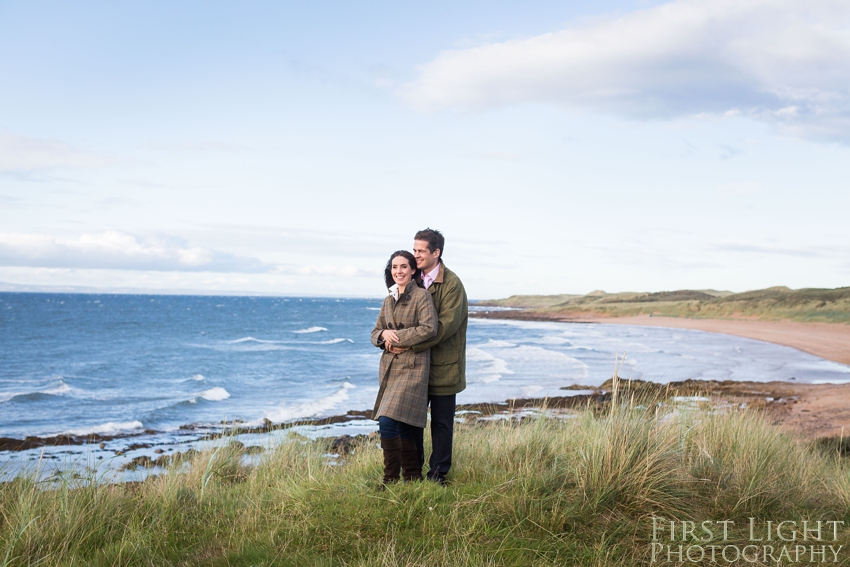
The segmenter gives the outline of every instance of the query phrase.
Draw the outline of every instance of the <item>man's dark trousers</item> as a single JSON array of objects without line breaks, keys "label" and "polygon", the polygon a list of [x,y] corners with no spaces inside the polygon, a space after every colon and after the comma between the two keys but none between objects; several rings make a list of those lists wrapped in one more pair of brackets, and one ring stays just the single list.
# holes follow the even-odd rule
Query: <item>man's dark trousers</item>
[{"label": "man's dark trousers", "polygon": [[[431,414],[431,428],[432,452],[429,461],[429,470],[426,476],[432,480],[444,481],[451,466],[452,457],[453,429],[456,406],[456,394],[442,396],[428,395]],[[424,429],[417,429],[416,441],[420,465],[424,463]]]}]

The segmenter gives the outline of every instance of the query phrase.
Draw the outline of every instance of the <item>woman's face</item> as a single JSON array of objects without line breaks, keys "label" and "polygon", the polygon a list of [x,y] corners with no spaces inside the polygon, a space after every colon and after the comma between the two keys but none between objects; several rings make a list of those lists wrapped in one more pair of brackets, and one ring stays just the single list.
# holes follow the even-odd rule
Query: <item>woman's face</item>
[{"label": "woman's face", "polygon": [[394,282],[401,287],[405,287],[410,282],[415,271],[415,268],[411,267],[410,263],[404,256],[395,256],[391,262],[391,271]]}]

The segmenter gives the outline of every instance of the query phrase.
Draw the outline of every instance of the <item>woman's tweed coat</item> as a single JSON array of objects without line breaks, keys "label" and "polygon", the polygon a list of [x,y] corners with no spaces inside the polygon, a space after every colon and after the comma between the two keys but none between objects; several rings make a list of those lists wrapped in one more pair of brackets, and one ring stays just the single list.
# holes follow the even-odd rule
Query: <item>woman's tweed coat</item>
[{"label": "woman's tweed coat", "polygon": [[[373,419],[383,416],[417,427],[424,428],[427,422],[428,388],[430,364],[430,349],[417,353],[408,348],[403,354],[395,355],[384,350],[380,362],[379,376],[380,386],[373,413]],[[372,343],[382,349],[385,344],[380,336],[384,329],[395,330],[399,338],[398,346],[409,347],[432,338],[437,332],[437,314],[430,294],[414,282],[410,282],[397,300],[390,295],[385,299],[371,335]]]}]

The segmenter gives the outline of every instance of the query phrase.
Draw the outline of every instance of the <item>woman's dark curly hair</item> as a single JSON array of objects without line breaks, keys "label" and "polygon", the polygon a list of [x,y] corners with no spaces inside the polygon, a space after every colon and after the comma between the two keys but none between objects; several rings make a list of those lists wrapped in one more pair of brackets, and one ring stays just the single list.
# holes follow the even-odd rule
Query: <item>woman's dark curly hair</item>
[{"label": "woman's dark curly hair", "polygon": [[418,282],[421,278],[421,270],[417,267],[417,263],[413,254],[405,250],[398,250],[392,254],[387,263],[384,274],[385,276],[385,282],[388,289],[395,284],[395,282],[392,276],[392,263],[393,259],[400,256],[408,260],[410,266],[414,268],[414,272],[412,277],[412,281],[418,284]]}]

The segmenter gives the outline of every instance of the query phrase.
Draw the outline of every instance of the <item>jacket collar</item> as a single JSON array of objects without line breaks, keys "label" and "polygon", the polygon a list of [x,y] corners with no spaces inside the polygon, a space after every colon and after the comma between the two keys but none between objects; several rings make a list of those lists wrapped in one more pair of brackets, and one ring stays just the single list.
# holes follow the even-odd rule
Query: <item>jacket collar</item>
[{"label": "jacket collar", "polygon": [[[443,283],[444,279],[445,266],[441,259],[439,261],[439,269],[438,274],[433,283]],[[423,280],[423,276],[420,272],[420,275],[416,278],[416,282],[420,287],[424,287]],[[428,291],[433,292],[432,286],[428,288]]]},{"label": "jacket collar", "polygon": [[[434,294],[436,290],[434,284],[438,283],[442,284],[444,281],[444,276],[445,268],[444,264],[441,260],[439,263],[439,271],[437,276],[431,286],[427,288],[427,291],[432,294]],[[424,287],[424,284],[422,284],[422,276],[416,281],[420,284],[420,287]]]},{"label": "jacket collar", "polygon": [[439,262],[439,272],[435,280],[434,279],[434,283],[443,283],[444,279],[444,274],[445,268],[444,264],[441,259]]},{"label": "jacket collar", "polygon": [[398,301],[400,296],[410,295],[410,291],[412,286],[422,287],[421,280],[410,280],[412,281],[405,286],[405,294],[400,294],[398,283],[388,288],[388,295],[392,296],[396,302]]},{"label": "jacket collar", "polygon": [[395,284],[388,289],[389,295],[390,295],[397,301],[399,297],[399,288],[398,284]]}]

